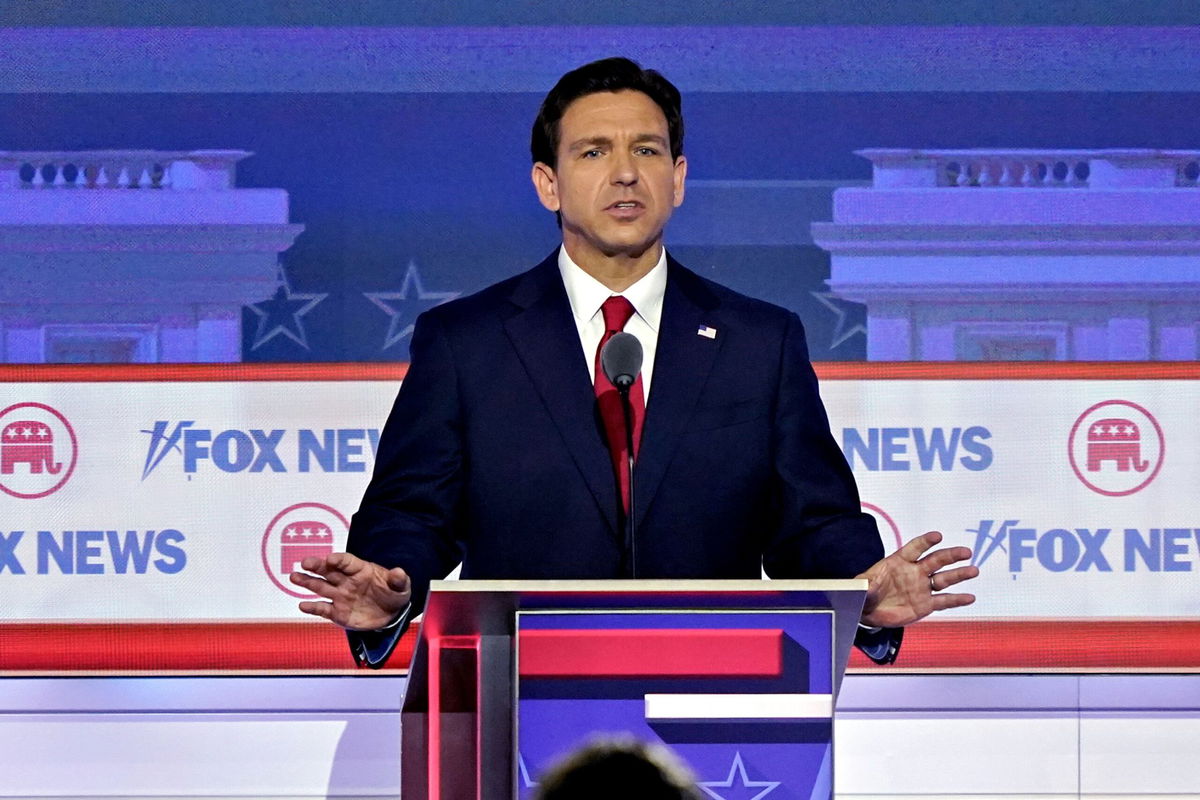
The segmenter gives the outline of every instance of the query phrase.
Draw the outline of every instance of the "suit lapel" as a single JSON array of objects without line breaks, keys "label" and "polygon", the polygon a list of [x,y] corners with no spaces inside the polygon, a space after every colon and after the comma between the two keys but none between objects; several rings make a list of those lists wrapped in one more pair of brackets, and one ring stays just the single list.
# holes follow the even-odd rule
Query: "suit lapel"
[{"label": "suit lapel", "polygon": [[558,269],[556,252],[520,279],[510,297],[515,307],[504,323],[505,330],[573,459],[614,535],[618,532],[616,486],[608,451],[597,426],[594,389],[589,380],[570,306]]},{"label": "suit lapel", "polygon": [[656,493],[688,420],[696,406],[723,340],[720,336],[710,339],[697,333],[701,325],[721,330],[720,319],[715,315],[719,301],[694,274],[668,258],[668,280],[658,338],[651,391],[647,407],[645,424],[635,471],[634,501],[635,523],[640,524]]}]

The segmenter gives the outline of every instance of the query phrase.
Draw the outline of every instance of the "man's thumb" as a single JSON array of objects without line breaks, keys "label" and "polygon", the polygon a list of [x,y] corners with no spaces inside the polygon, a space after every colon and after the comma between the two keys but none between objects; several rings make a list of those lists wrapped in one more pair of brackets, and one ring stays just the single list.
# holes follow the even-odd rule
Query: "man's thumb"
[{"label": "man's thumb", "polygon": [[407,574],[402,568],[397,567],[387,571],[387,582],[390,589],[397,592],[409,592],[411,587],[411,582]]}]

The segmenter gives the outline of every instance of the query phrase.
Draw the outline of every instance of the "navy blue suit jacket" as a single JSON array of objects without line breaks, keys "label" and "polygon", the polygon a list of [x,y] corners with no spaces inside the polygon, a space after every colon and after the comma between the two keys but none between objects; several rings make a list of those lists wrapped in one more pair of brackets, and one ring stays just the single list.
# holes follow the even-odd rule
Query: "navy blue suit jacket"
[{"label": "navy blue suit jacket", "polygon": [[[623,544],[616,485],[589,374],[554,253],[537,267],[473,295],[438,306],[419,317],[411,341],[411,365],[380,440],[374,474],[350,529],[349,551],[387,567],[402,566],[412,578],[414,610],[419,612],[431,580],[445,576],[462,559],[462,578],[611,578],[620,576]],[[884,555],[874,519],[862,513],[852,475],[829,430],[799,319],[793,313],[709,282],[670,259],[653,378],[635,476],[638,578],[760,578],[760,566],[775,578],[842,578],[857,575]],[[697,334],[701,325],[717,331],[714,339]]]}]

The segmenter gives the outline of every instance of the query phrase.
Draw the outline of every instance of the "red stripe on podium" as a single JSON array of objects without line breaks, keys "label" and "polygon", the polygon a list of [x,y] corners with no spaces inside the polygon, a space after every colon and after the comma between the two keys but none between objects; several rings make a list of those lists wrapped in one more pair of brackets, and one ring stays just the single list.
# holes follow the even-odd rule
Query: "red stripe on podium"
[{"label": "red stripe on podium", "polygon": [[566,677],[777,676],[782,668],[783,633],[779,630],[703,630],[669,629],[539,630],[525,629],[519,635],[519,672],[522,677]]}]

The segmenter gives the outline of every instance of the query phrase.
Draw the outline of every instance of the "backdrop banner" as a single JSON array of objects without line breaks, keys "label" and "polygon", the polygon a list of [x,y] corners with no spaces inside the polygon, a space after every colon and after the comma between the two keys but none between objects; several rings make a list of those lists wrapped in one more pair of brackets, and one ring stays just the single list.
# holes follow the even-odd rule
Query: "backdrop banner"
[{"label": "backdrop banner", "polygon": [[[309,595],[286,580],[304,557],[344,549],[350,521],[371,472],[381,430],[404,372],[403,365],[341,365],[9,368],[0,394],[0,618],[6,623],[303,623],[295,604]],[[855,473],[865,510],[875,515],[888,550],[928,530],[941,530],[947,543],[969,545],[982,575],[972,584],[978,603],[939,616],[941,622],[1179,622],[1199,616],[1200,504],[1194,489],[1200,482],[1200,427],[1193,421],[1200,398],[1197,365],[992,365],[825,364],[818,368],[833,432]]]}]

